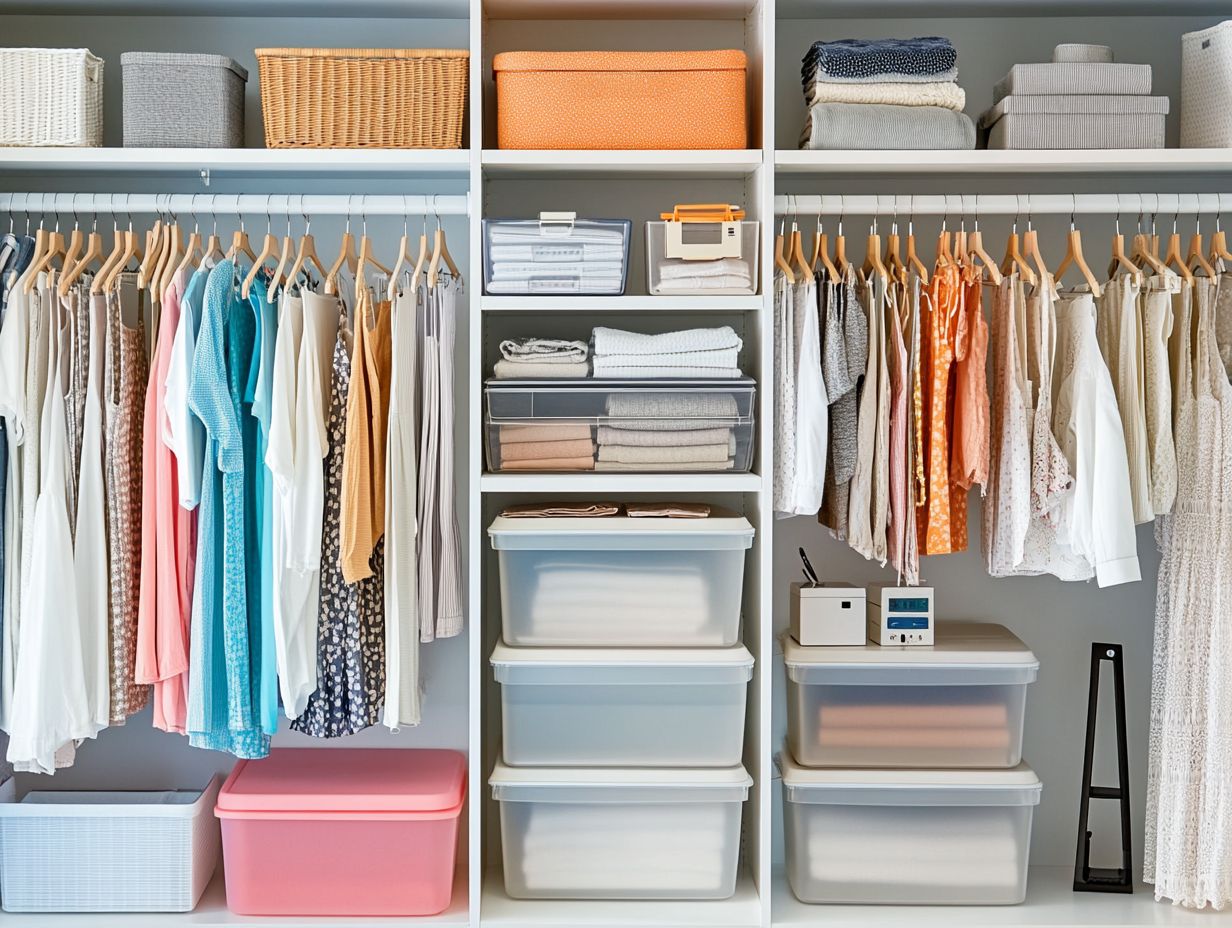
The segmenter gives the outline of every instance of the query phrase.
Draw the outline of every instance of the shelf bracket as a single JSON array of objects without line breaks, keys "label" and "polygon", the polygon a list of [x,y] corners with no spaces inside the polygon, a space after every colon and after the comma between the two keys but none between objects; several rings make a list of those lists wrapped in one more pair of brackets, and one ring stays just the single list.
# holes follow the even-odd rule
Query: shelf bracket
[{"label": "shelf bracket", "polygon": [[[1123,650],[1120,644],[1092,643],[1089,697],[1073,890],[1077,892],[1133,893],[1131,827],[1131,820],[1124,684]],[[1111,663],[1114,677],[1114,705],[1117,753],[1118,785],[1113,787],[1092,785],[1094,748],[1096,731],[1101,666],[1106,661]],[[1090,799],[1117,800],[1120,806],[1121,866],[1117,868],[1095,868],[1090,865],[1090,857],[1092,833],[1088,827]]]}]

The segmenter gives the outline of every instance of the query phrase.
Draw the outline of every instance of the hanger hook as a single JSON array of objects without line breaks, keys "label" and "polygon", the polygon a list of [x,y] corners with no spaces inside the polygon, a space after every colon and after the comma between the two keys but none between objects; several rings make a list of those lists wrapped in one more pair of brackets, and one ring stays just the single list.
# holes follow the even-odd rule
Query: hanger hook
[{"label": "hanger hook", "polygon": [[1215,218],[1216,230],[1218,232],[1222,232],[1223,193],[1221,192],[1217,194],[1216,214]]},{"label": "hanger hook", "polygon": [[441,217],[438,210],[437,199],[438,195],[434,193],[432,203],[433,213],[436,221],[437,231],[441,231],[442,227]]},{"label": "hanger hook", "polygon": [[267,235],[271,234],[272,226],[272,200],[273,194],[267,194],[267,201],[265,211],[267,222]]},{"label": "hanger hook", "polygon": [[914,232],[914,217],[915,195],[913,191],[909,196],[908,230],[908,236],[913,238]]},{"label": "hanger hook", "polygon": [[403,233],[405,238],[409,238],[409,212],[410,208],[408,196],[403,195],[403,208],[404,228]]},{"label": "hanger hook", "polygon": [[839,196],[839,207],[837,233],[841,239],[843,236],[843,226],[845,215],[845,195],[841,194]]},{"label": "hanger hook", "polygon": [[1076,218],[1077,204],[1076,193],[1071,193],[1071,197],[1070,230],[1072,232],[1076,231]]}]

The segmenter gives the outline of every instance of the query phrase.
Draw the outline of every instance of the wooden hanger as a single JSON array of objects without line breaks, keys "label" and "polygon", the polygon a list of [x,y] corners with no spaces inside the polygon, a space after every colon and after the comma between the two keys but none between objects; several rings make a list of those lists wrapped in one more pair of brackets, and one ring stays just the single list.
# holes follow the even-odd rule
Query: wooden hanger
[{"label": "wooden hanger", "polygon": [[85,252],[62,276],[60,291],[61,297],[66,297],[70,289],[84,274],[91,264],[101,259],[104,253],[102,236],[97,230],[97,217],[88,237]]},{"label": "wooden hanger", "polygon": [[173,216],[170,225],[166,252],[154,279],[155,287],[154,294],[160,302],[169,287],[181,257],[182,241],[182,231],[177,218]]},{"label": "wooden hanger", "polygon": [[355,241],[350,230],[350,219],[348,215],[347,224],[342,237],[339,254],[326,276],[324,290],[327,295],[334,295],[336,291],[337,279],[344,266],[354,272],[358,265],[358,255],[355,248]]},{"label": "wooden hanger", "polygon": [[[418,262],[410,252],[410,239],[407,219],[404,215],[404,229],[398,245],[398,256],[389,276],[387,298],[392,300],[396,294],[398,281],[402,273],[408,266],[418,268]],[[426,227],[426,215],[424,221],[424,233],[420,236],[419,253],[419,261],[423,260],[427,248]]]},{"label": "wooden hanger", "polygon": [[1040,286],[1052,276],[1045,262],[1038,243],[1038,233],[1030,224],[1023,237],[1023,253],[1025,258],[1033,267],[1037,275]]},{"label": "wooden hanger", "polygon": [[411,276],[410,287],[412,291],[418,288],[422,275],[426,274],[430,256],[426,231],[426,216],[425,219],[425,232],[420,236],[418,253]]},{"label": "wooden hanger", "polygon": [[789,239],[789,255],[792,266],[801,279],[806,279],[812,276],[811,266],[805,257],[802,245],[802,234],[799,229],[797,223],[793,218],[792,229]]},{"label": "wooden hanger", "polygon": [[998,266],[984,248],[982,237],[977,221],[974,229],[968,238],[968,251],[970,259],[974,265],[976,258],[981,263],[993,284],[999,286],[1002,280],[1002,275]]},{"label": "wooden hanger", "polygon": [[315,240],[311,232],[311,220],[304,212],[305,230],[299,241],[295,262],[287,273],[283,287],[295,284],[308,261],[316,268],[320,280],[325,280],[328,276],[323,264],[316,251]]},{"label": "wooden hanger", "polygon": [[252,250],[242,215],[241,213],[239,227],[233,234],[230,246],[226,254],[226,258],[234,261],[238,259],[241,254],[247,256],[251,262],[256,262],[256,256]]},{"label": "wooden hanger", "polygon": [[861,274],[868,280],[870,273],[876,273],[887,283],[889,279],[889,272],[881,259],[881,238],[877,230],[875,217],[867,240],[865,260],[861,268]]},{"label": "wooden hanger", "polygon": [[108,292],[112,289],[118,277],[133,260],[140,262],[144,259],[140,245],[140,236],[132,228],[131,223],[125,234],[125,243],[124,250],[117,261],[109,269],[104,287]]},{"label": "wooden hanger", "polygon": [[242,282],[241,289],[241,294],[244,300],[249,299],[251,286],[267,261],[279,257],[279,243],[277,239],[272,233],[272,221],[268,212],[268,199],[267,201],[267,230],[263,239],[261,251],[253,260],[252,266]]},{"label": "wooden hanger", "polygon": [[1232,252],[1229,252],[1227,245],[1227,238],[1221,224],[1223,208],[1222,194],[1219,195],[1218,205],[1215,222],[1216,228],[1212,236],[1210,258],[1211,263],[1214,264],[1220,261],[1232,262]]},{"label": "wooden hanger", "polygon": [[[31,293],[37,285],[39,274],[51,269],[54,261],[65,254],[65,240],[57,227],[47,234],[44,239],[44,250],[37,261],[32,261],[23,291],[27,294]],[[36,238],[36,254],[37,252],[37,236]],[[40,227],[40,232],[44,231]]]},{"label": "wooden hanger", "polygon": [[838,270],[841,278],[845,278],[847,274],[851,271],[853,266],[846,252],[846,239],[843,229],[843,221],[841,215],[838,224],[837,234],[835,240],[835,248],[834,263]]},{"label": "wooden hanger", "polygon": [[145,253],[139,264],[137,285],[138,289],[144,289],[147,284],[154,265],[158,258],[161,250],[163,231],[163,225],[161,217],[157,217],[153,228],[145,233]]},{"label": "wooden hanger", "polygon": [[894,280],[900,283],[905,283],[907,276],[907,268],[901,257],[901,237],[898,232],[897,218],[891,226],[891,232],[887,237],[885,255],[883,261]]},{"label": "wooden hanger", "polygon": [[1193,283],[1194,276],[1187,263],[1181,256],[1180,234],[1176,231],[1176,220],[1174,216],[1174,230],[1169,238],[1167,251],[1164,261],[1165,265],[1176,272],[1188,283]]},{"label": "wooden hanger", "polygon": [[200,262],[203,258],[201,237],[199,231],[199,225],[194,216],[194,226],[186,244],[182,258],[173,271],[174,276],[186,271]]},{"label": "wooden hanger", "polygon": [[114,229],[113,246],[97,272],[90,289],[92,296],[103,293],[105,283],[109,276],[111,270],[124,254],[125,242],[125,233],[119,228],[118,216],[114,217]]},{"label": "wooden hanger", "polygon": [[1116,221],[1116,231],[1112,238],[1112,256],[1108,272],[1109,277],[1114,277],[1118,270],[1125,270],[1137,285],[1141,286],[1143,282],[1143,275],[1141,269],[1126,256],[1124,249],[1124,237],[1120,230],[1120,218],[1118,214]]},{"label": "wooden hanger", "polygon": [[203,250],[198,269],[203,269],[207,261],[212,258],[215,263],[224,260],[226,256],[217,233],[217,217],[214,211],[214,204],[211,202],[211,211],[212,229]]},{"label": "wooden hanger", "polygon": [[954,263],[954,257],[951,247],[951,237],[947,227],[947,220],[943,217],[942,229],[939,235],[938,241],[936,249],[937,253],[937,266],[946,266]]},{"label": "wooden hanger", "polygon": [[929,279],[926,267],[917,254],[913,217],[909,217],[908,224],[907,249],[907,264],[914,269],[922,284],[927,286]]},{"label": "wooden hanger", "polygon": [[784,236],[785,226],[785,219],[781,221],[779,233],[775,236],[774,249],[774,258],[776,267],[784,276],[788,283],[795,283],[795,273],[785,257],[785,240]]},{"label": "wooden hanger", "polygon": [[1193,270],[1201,270],[1209,279],[1214,280],[1217,275],[1212,265],[1207,259],[1204,253],[1204,241],[1200,226],[1201,218],[1199,214],[1195,231],[1190,241],[1186,264]]},{"label": "wooden hanger", "polygon": [[279,260],[269,281],[269,291],[271,295],[284,285],[286,279],[284,274],[294,262],[295,254],[295,242],[288,231],[281,241]]},{"label": "wooden hanger", "polygon": [[[76,265],[79,260],[85,245],[85,239],[74,207],[74,226],[69,238],[62,264],[61,287],[63,287],[63,280]],[[61,296],[67,296],[67,289],[62,289]]]},{"label": "wooden hanger", "polygon": [[819,214],[817,218],[817,225],[813,240],[813,253],[810,267],[815,270],[820,263],[830,281],[837,281],[840,276],[837,268],[832,261],[829,254],[829,243],[828,236],[822,227]]},{"label": "wooden hanger", "polygon": [[1081,234],[1076,225],[1074,217],[1071,214],[1071,227],[1067,239],[1067,249],[1066,254],[1056,273],[1056,281],[1060,281],[1071,264],[1077,267],[1088,285],[1093,296],[1098,299],[1102,294],[1102,290],[1095,276],[1087,264],[1083,254]]},{"label": "wooden hanger", "polygon": [[438,214],[434,240],[433,254],[428,271],[428,288],[435,288],[439,275],[440,264],[443,259],[452,276],[460,281],[461,275],[456,264],[449,253],[445,234]]}]

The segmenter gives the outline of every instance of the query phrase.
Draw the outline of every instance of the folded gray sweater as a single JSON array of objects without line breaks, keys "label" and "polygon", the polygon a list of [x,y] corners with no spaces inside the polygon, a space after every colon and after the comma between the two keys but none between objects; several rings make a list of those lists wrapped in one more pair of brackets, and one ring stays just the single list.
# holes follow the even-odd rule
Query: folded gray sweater
[{"label": "folded gray sweater", "polygon": [[808,150],[965,150],[975,148],[976,127],[966,114],[941,107],[870,104],[820,103],[812,106],[800,148]]}]

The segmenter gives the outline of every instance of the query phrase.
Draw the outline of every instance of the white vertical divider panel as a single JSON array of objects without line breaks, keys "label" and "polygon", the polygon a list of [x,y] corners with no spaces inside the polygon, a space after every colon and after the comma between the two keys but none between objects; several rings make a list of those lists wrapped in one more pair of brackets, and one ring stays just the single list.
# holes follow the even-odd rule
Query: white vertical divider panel
[{"label": "white vertical divider panel", "polygon": [[470,388],[467,421],[470,436],[467,486],[468,502],[467,546],[469,568],[467,590],[468,656],[468,879],[469,925],[479,927],[483,874],[483,815],[484,803],[482,703],[483,666],[482,591],[482,538],[483,512],[481,486],[483,463],[483,443],[480,439],[482,407],[482,354],[483,322],[480,310],[482,289],[482,177],[481,154],[483,143],[483,0],[469,0],[469,133],[470,213],[468,225],[470,252],[468,294],[469,331],[467,369]]}]

